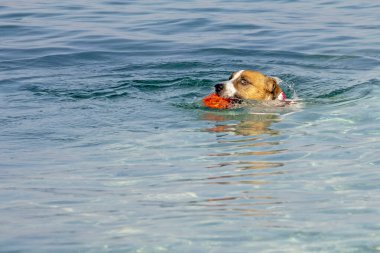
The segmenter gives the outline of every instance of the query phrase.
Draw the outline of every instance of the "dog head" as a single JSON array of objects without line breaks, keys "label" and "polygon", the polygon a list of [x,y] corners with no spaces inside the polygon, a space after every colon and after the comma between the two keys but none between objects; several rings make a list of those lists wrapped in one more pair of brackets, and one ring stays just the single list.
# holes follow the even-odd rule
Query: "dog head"
[{"label": "dog head", "polygon": [[233,73],[228,80],[223,82],[215,85],[215,90],[218,95],[222,97],[229,98],[247,99],[260,100],[285,100],[285,95],[279,85],[281,81],[279,78],[267,76],[257,71],[247,70],[242,70]]}]

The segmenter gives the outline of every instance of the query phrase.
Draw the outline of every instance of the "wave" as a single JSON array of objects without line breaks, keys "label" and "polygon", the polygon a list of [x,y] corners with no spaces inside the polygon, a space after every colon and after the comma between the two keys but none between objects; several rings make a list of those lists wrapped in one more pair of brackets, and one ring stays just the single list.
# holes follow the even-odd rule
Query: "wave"
[{"label": "wave", "polygon": [[312,100],[313,103],[334,103],[351,102],[367,98],[373,94],[374,89],[378,89],[380,86],[380,80],[376,79],[372,79],[367,81],[350,86],[346,87],[340,88],[335,89],[327,93],[319,95]]},{"label": "wave", "polygon": [[[31,92],[36,96],[44,96],[55,97],[63,99],[103,99],[134,98],[145,99],[162,100],[162,101],[175,99],[179,100],[188,98],[201,97],[212,87],[213,80],[207,79],[199,79],[188,77],[183,78],[161,79],[140,79],[124,80],[114,83],[106,81],[102,82],[97,79],[96,84],[87,86],[75,82],[75,80],[71,80],[72,84],[67,84],[67,80],[63,83],[53,85],[49,85],[44,83],[28,85],[24,85],[22,89]],[[96,79],[96,76],[91,78]]]},{"label": "wave", "polygon": [[[170,77],[153,79],[147,79],[143,78],[137,79],[129,79],[113,82],[101,81],[97,80],[95,85],[83,87],[80,83],[68,85],[57,84],[53,85],[38,84],[26,85],[22,88],[38,96],[46,96],[71,99],[112,99],[131,98],[148,99],[160,102],[168,102],[175,106],[189,109],[202,108],[201,98],[213,91],[213,86],[218,80],[185,76],[187,77]],[[282,86],[288,98],[301,98],[305,103],[318,104],[335,103],[351,101],[365,98],[371,95],[372,90],[380,86],[380,81],[376,79],[372,79],[365,82],[345,87],[338,87],[324,93],[320,92],[324,87],[310,88],[297,83],[299,77],[289,76],[280,77],[285,80]],[[305,89],[313,89],[317,91],[314,95],[307,94]],[[97,76],[92,77],[96,80]]]},{"label": "wave", "polygon": [[[276,75],[283,80],[282,86],[288,98],[301,98],[307,103],[334,103],[355,100],[370,96],[372,89],[379,86],[379,79],[364,80],[360,83],[351,84],[346,76],[344,83],[336,75],[347,75],[348,70],[358,73],[363,69],[374,69],[380,61],[376,58],[363,56],[348,55],[310,54],[288,51],[269,51],[257,49],[215,48],[203,48],[182,50],[178,49],[170,51],[175,57],[164,58],[158,57],[152,59],[141,57],[151,53],[164,54],[169,51],[158,52],[157,48],[139,55],[139,51],[124,52],[110,51],[96,51],[74,52],[63,54],[50,54],[32,58],[2,61],[2,67],[5,71],[17,66],[17,71],[27,66],[30,72],[35,68],[39,69],[38,76],[27,76],[28,81],[21,89],[29,91],[38,96],[49,96],[64,99],[119,99],[128,98],[149,99],[159,102],[168,102],[178,107],[191,108],[199,108],[199,102],[201,98],[213,91],[213,85],[218,82],[227,78],[231,72],[240,69],[255,69],[270,75]],[[50,52],[65,50],[65,48],[49,48]],[[130,60],[135,56],[141,56],[135,61]],[[44,74],[45,68],[49,69],[49,75]],[[118,64],[107,65],[111,60]],[[182,59],[178,59],[178,55],[183,55]],[[59,73],[59,79],[53,73]]]}]

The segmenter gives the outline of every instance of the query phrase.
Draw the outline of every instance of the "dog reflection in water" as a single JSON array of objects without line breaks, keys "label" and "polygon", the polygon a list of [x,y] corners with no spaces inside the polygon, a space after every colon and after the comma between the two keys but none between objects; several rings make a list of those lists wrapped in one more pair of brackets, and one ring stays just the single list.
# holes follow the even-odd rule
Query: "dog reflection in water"
[{"label": "dog reflection in water", "polygon": [[[212,198],[207,199],[207,207],[214,212],[218,212],[223,215],[266,217],[273,215],[272,210],[276,210],[276,208],[283,200],[278,199],[269,192],[265,191],[267,185],[276,180],[276,177],[285,173],[282,169],[283,163],[271,160],[271,156],[285,151],[278,148],[278,142],[274,141],[269,141],[264,138],[260,138],[261,135],[280,135],[279,131],[271,129],[271,124],[280,121],[280,116],[277,114],[256,114],[229,112],[224,111],[222,112],[206,112],[200,117],[205,120],[214,122],[215,126],[204,130],[215,133],[222,138],[218,138],[217,142],[221,143],[220,148],[213,148],[208,155],[213,163],[206,168],[212,169],[211,173],[205,180],[208,184],[222,186],[229,185],[227,186],[236,185],[238,189],[246,189],[241,192],[237,190],[231,192],[231,188],[226,189],[221,195],[214,194]],[[227,135],[231,133],[238,136],[237,138],[223,138],[222,135]],[[257,191],[258,187],[263,190]]]},{"label": "dog reflection in water", "polygon": [[[205,130],[211,132],[222,133],[231,132],[237,135],[248,136],[253,136],[266,134],[273,135],[278,135],[279,131],[271,129],[270,127],[272,123],[280,121],[280,117],[276,114],[243,114],[241,115],[221,113],[213,113],[209,112],[202,115],[202,119],[216,122],[215,127],[208,128]],[[238,121],[238,123],[230,123],[227,121]]]}]

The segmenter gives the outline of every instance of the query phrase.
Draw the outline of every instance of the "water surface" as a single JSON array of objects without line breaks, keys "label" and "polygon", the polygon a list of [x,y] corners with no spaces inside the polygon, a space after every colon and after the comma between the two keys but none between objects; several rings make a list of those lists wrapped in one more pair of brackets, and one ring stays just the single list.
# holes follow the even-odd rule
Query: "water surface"
[{"label": "water surface", "polygon": [[[380,5],[375,1],[257,1],[149,1],[70,1],[1,1],[0,10],[0,252],[380,252],[379,126],[380,64]],[[205,109],[200,100],[212,91],[213,85],[239,69],[252,69],[281,78],[288,97],[302,98],[302,107],[289,110],[264,111],[257,107],[220,111]]]}]

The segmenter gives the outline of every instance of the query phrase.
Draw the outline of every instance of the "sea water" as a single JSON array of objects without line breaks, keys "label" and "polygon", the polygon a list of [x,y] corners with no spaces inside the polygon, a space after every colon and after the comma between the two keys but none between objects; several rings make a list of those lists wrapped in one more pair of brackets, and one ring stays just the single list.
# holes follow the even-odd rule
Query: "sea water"
[{"label": "sea water", "polygon": [[[379,108],[380,84],[380,3],[376,1],[295,1],[290,0],[258,1],[193,0],[189,1],[156,0],[44,1],[0,1],[0,252],[331,252],[380,252],[380,112]],[[282,86],[288,98],[299,98],[302,105],[296,108],[263,110],[258,106],[221,111],[203,108],[201,99],[213,91],[214,84],[227,79],[231,73],[241,69],[252,69],[283,79]]]}]

